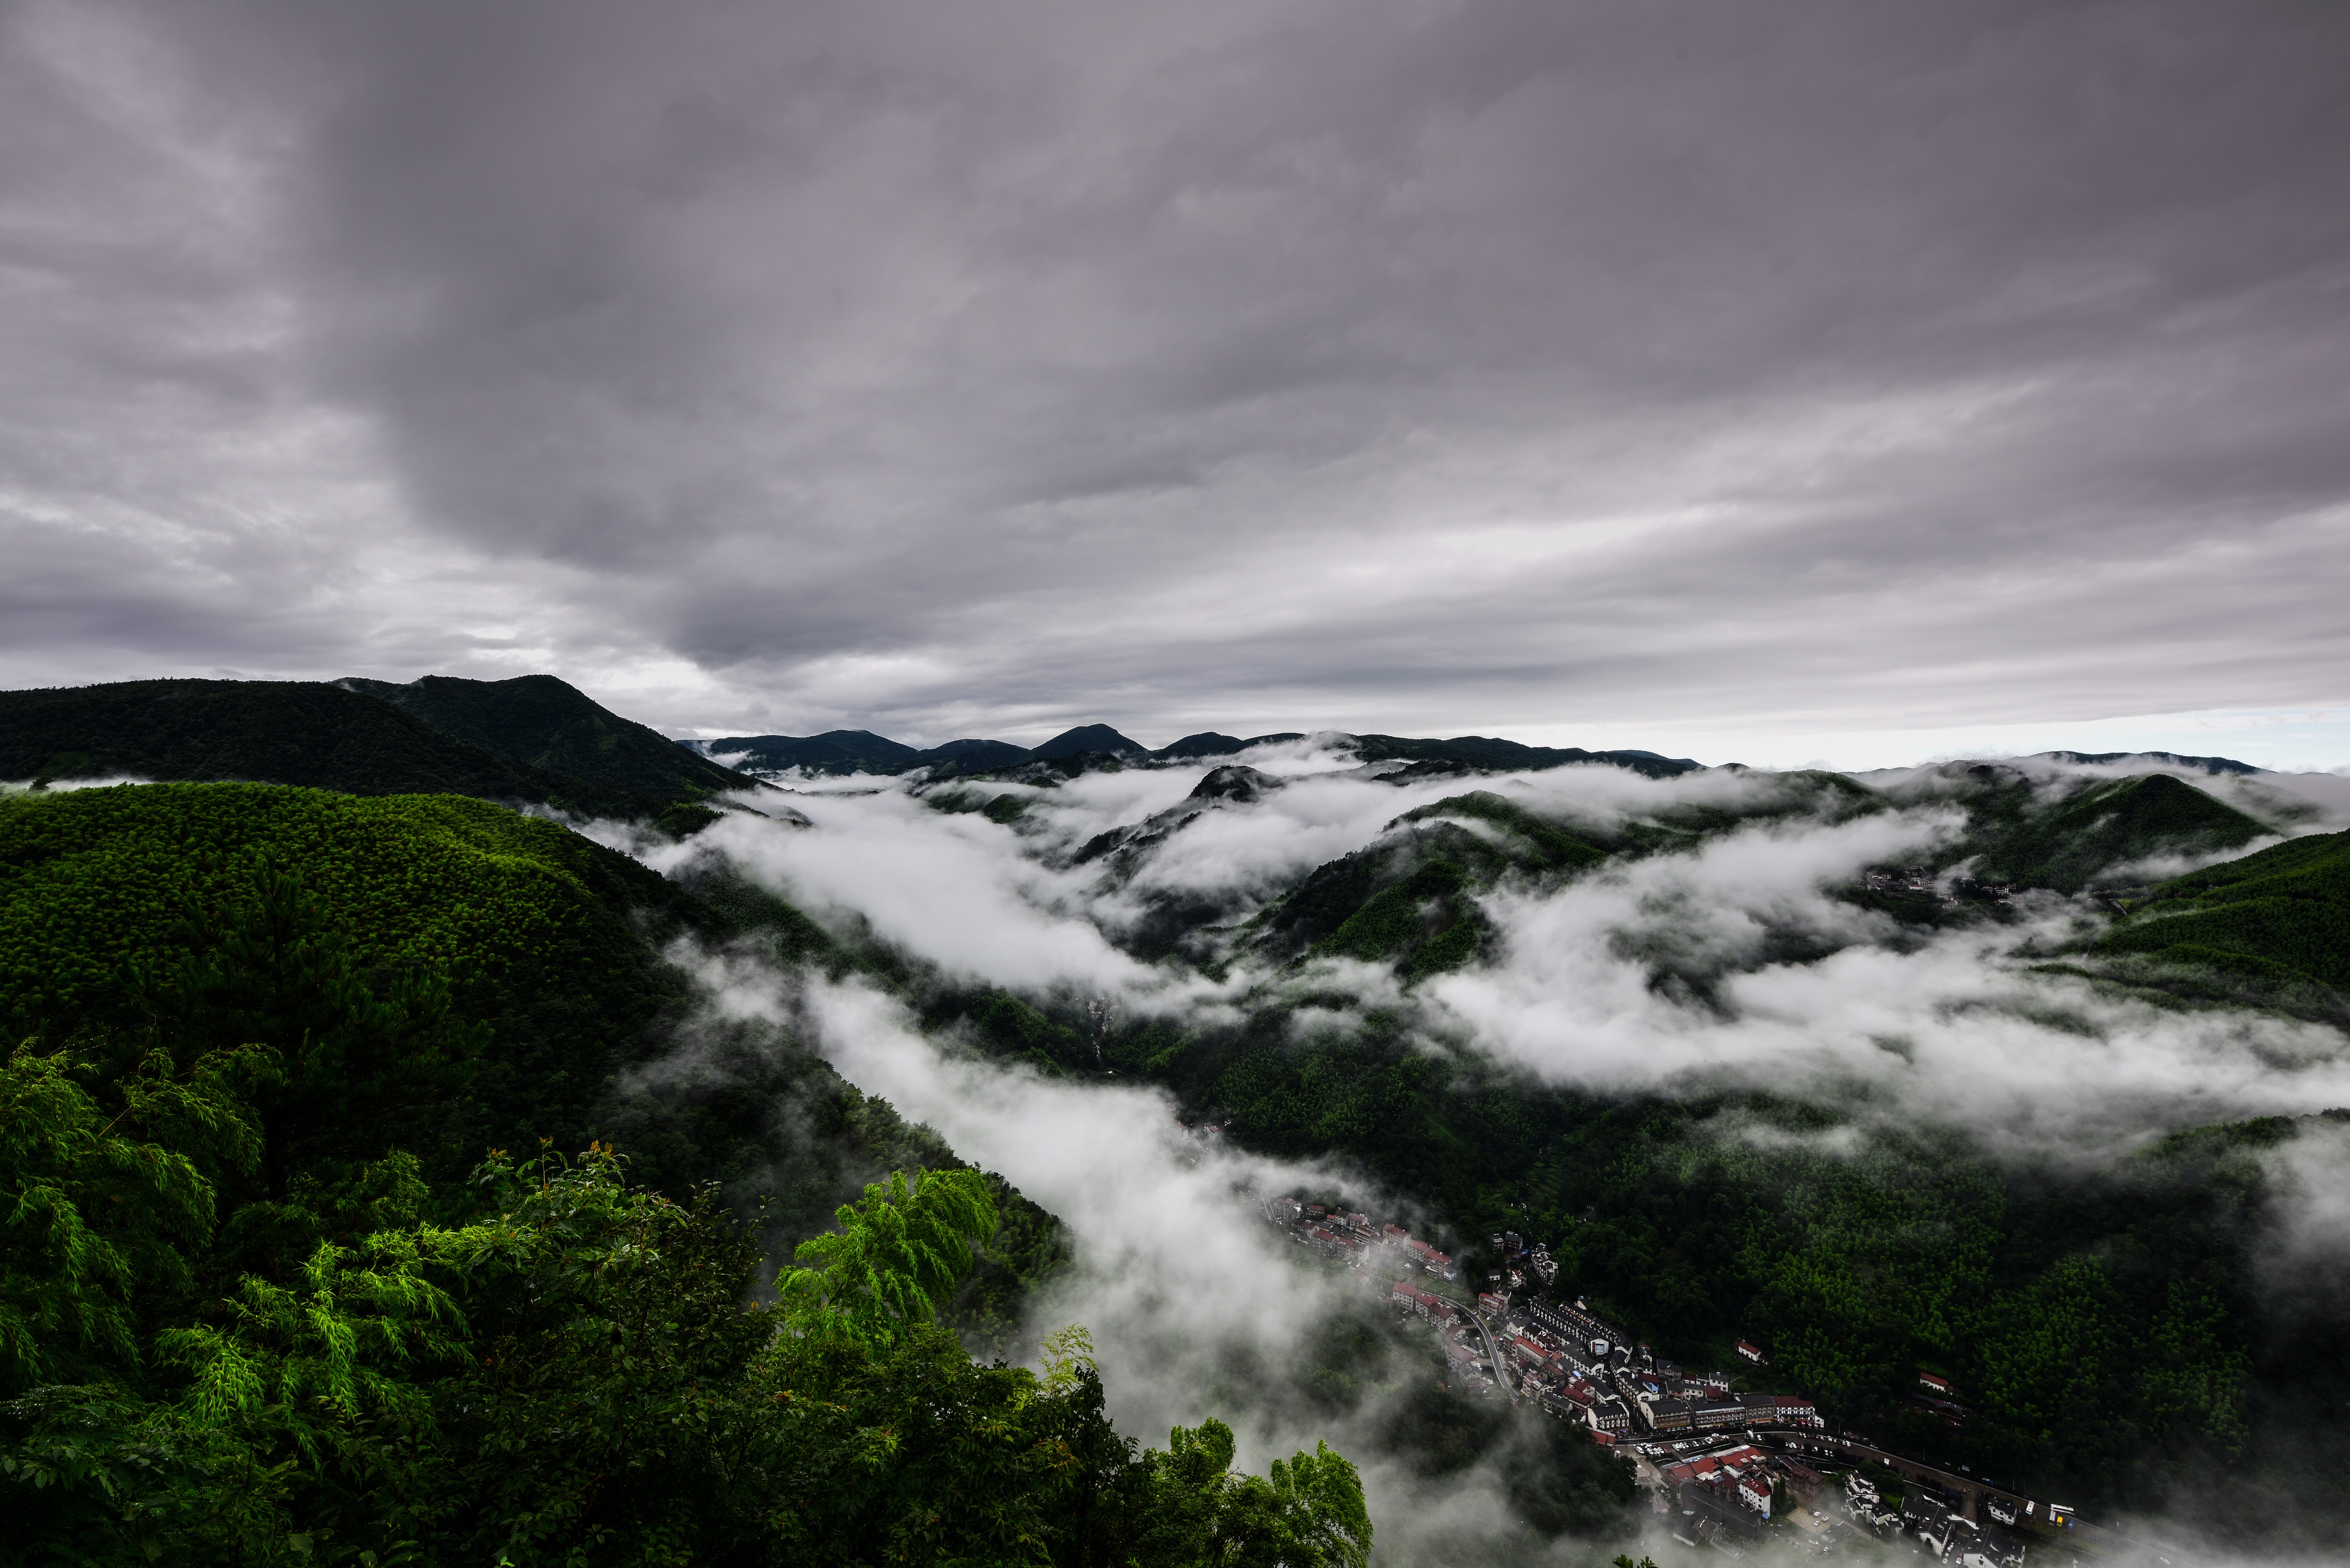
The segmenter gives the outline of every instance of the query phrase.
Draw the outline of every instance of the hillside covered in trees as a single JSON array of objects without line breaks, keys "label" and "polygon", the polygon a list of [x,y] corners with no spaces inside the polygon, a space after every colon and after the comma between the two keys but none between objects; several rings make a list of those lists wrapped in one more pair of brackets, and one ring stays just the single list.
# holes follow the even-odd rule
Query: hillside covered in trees
[{"label": "hillside covered in trees", "polygon": [[[1232,1436],[1213,1421],[1145,1451],[1110,1428],[1082,1333],[1063,1336],[1043,1374],[974,1359],[953,1329],[998,1325],[1057,1251],[1050,1219],[806,1054],[745,1050],[759,1066],[629,1093],[625,1067],[657,1044],[683,983],[647,938],[679,929],[804,950],[822,939],[789,909],[737,888],[703,900],[554,823],[453,796],[356,797],[279,786],[152,784],[0,801],[0,1001],[18,1038],[0,1084],[0,1161],[15,1206],[0,1252],[0,1469],[19,1546],[59,1562],[556,1561],[1199,1563],[1251,1552],[1298,1563],[1361,1563],[1371,1534],[1352,1467],[1325,1449],[1275,1465],[1269,1479],[1233,1473]],[[902,1173],[832,1213],[854,1170],[895,1165]]]}]

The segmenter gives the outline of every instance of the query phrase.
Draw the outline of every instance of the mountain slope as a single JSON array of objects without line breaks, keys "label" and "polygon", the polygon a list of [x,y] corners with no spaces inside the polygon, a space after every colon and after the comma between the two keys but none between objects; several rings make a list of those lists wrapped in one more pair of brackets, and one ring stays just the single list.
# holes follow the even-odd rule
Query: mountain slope
[{"label": "mountain slope", "polygon": [[2312,983],[2350,993],[2350,832],[2301,838],[2158,885],[2129,902],[2126,919],[2095,943],[2092,951],[2105,956],[2135,955],[2286,985]]},{"label": "mountain slope", "polygon": [[[367,1131],[422,1158],[428,1175],[460,1175],[492,1145],[577,1150],[597,1137],[624,1148],[633,1179],[682,1196],[696,1183],[717,1178],[741,1209],[773,1199],[768,1232],[787,1246],[816,1230],[872,1168],[958,1165],[942,1142],[858,1092],[804,1045],[723,1025],[691,1025],[690,1063],[650,1076],[644,1067],[674,1048],[689,1012],[687,977],[662,955],[671,939],[752,943],[783,959],[846,964],[823,931],[789,905],[724,874],[706,872],[684,888],[553,821],[455,795],[366,797],[275,785],[168,784],[0,798],[0,1018],[13,1041],[99,1040],[152,1022],[137,975],[168,976],[177,961],[216,941],[267,870],[296,874],[323,923],[380,990],[404,976],[445,975],[458,1022],[484,1036],[468,1081],[418,1120]],[[1014,1194],[1005,1199],[1016,1219],[972,1282],[983,1327],[1014,1314],[1014,1250],[1049,1255],[1053,1221]]]},{"label": "mountain slope", "polygon": [[778,772],[799,770],[837,775],[860,772],[890,775],[914,767],[922,754],[914,748],[866,731],[832,731],[813,737],[767,736],[729,738],[702,742],[699,749],[706,755],[737,767]]},{"label": "mountain slope", "polygon": [[1087,753],[1147,754],[1147,749],[1107,724],[1097,723],[1070,729],[1032,749],[1026,755],[1032,760],[1051,761]]},{"label": "mountain slope", "polygon": [[2128,880],[2131,865],[2159,857],[2202,856],[2241,846],[2270,832],[2262,824],[2173,776],[2157,774],[2092,785],[2050,808],[2031,811],[2018,801],[1995,804],[1995,814],[1970,836],[1970,847],[1981,857],[1977,874],[1988,881],[2009,881],[2074,894],[2108,876]]},{"label": "mountain slope", "polygon": [[0,1012],[17,1037],[107,1028],[127,1017],[123,976],[202,942],[214,910],[241,899],[264,866],[298,872],[334,928],[348,933],[358,962],[374,972],[437,970],[448,973],[466,1017],[493,1028],[493,1044],[475,1085],[476,1109],[452,1117],[468,1135],[542,1107],[546,1131],[572,1140],[611,1065],[636,1047],[638,1035],[681,992],[631,923],[666,933],[711,926],[682,893],[654,873],[549,821],[456,795],[360,796],[274,785],[171,784],[16,797],[1,803]]},{"label": "mountain slope", "polygon": [[1392,964],[1406,981],[1456,968],[1477,955],[1490,934],[1490,924],[1474,898],[1509,873],[1540,878],[1579,871],[1606,860],[1606,853],[1493,793],[1479,790],[1404,813],[1373,845],[1317,867],[1254,923],[1253,940],[1270,957],[1331,956]]},{"label": "mountain slope", "polygon": [[559,775],[460,738],[368,694],[328,683],[172,680],[0,693],[0,778],[103,778],[127,775],[166,781],[259,781],[368,795],[442,793],[550,805],[590,814],[636,816],[660,808],[671,796],[650,797],[596,780]]},{"label": "mountain slope", "polygon": [[913,764],[932,768],[933,776],[941,778],[986,772],[1014,765],[1030,757],[1029,750],[1004,742],[965,737],[917,753]]},{"label": "mountain slope", "polygon": [[2034,754],[2035,760],[2044,759],[2068,763],[2098,765],[2126,762],[2140,762],[2195,768],[2208,774],[2251,775],[2266,771],[2255,765],[2223,757],[2182,755],[2161,751],[2129,753],[2085,753],[2070,751],[2055,751]]},{"label": "mountain slope", "polygon": [[750,779],[671,740],[649,727],[620,717],[552,675],[536,674],[491,682],[430,675],[405,685],[348,677],[336,684],[376,698],[443,732],[529,767],[571,775],[666,804],[758,785]]},{"label": "mountain slope", "polygon": [[1170,761],[1235,754],[1253,745],[1304,739],[1302,732],[1280,732],[1256,736],[1244,740],[1213,732],[1204,732],[1186,736],[1149,753],[1155,760]]}]

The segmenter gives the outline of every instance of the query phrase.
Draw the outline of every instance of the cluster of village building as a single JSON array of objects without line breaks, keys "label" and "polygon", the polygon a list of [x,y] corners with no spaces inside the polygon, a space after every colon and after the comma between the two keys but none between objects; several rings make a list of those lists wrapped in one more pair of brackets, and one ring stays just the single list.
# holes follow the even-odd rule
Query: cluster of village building
[{"label": "cluster of village building", "polygon": [[1945,905],[1957,903],[1961,896],[2000,904],[2012,904],[2018,889],[2015,883],[1990,883],[1964,877],[1948,890],[1939,884],[1931,867],[1915,866],[1898,869],[1872,868],[1863,871],[1858,885],[1867,891],[1929,898]]},{"label": "cluster of village building", "polygon": [[1846,1511],[1882,1533],[1898,1527],[1908,1533],[1939,1558],[1960,1568],[2020,1568],[2027,1552],[2024,1543],[2005,1527],[2017,1524],[2018,1512],[1994,1495],[1985,1497],[1986,1520],[1972,1520],[1948,1500],[1919,1487],[1905,1493],[1897,1509],[1888,1506],[1874,1485],[1856,1470],[1846,1478]]},{"label": "cluster of village building", "polygon": [[1478,1310],[1486,1322],[1503,1325],[1502,1345],[1521,1391],[1557,1415],[1586,1424],[1603,1443],[1631,1436],[1673,1437],[1757,1428],[1819,1428],[1820,1418],[1814,1402],[1795,1396],[1732,1392],[1728,1372],[1689,1372],[1657,1355],[1647,1343],[1627,1343],[1624,1333],[1592,1314],[1584,1303],[1513,1303],[1506,1293],[1487,1293],[1479,1296]]},{"label": "cluster of village building", "polygon": [[1271,1199],[1267,1205],[1268,1217],[1291,1230],[1295,1239],[1364,1272],[1397,1266],[1447,1281],[1458,1279],[1458,1269],[1452,1258],[1393,1224],[1375,1227],[1369,1218],[1358,1212],[1343,1212],[1291,1197]]},{"label": "cluster of village building", "polygon": [[[1626,1447],[1654,1470],[1659,1505],[1682,1540],[1731,1545],[1762,1533],[1778,1508],[1823,1551],[1861,1527],[1878,1536],[1905,1531],[1952,1568],[2019,1568],[2024,1545],[2001,1526],[2015,1526],[2020,1506],[1984,1493],[1985,1520],[1976,1521],[1925,1487],[1908,1493],[1891,1509],[1856,1469],[1846,1478],[1841,1519],[1817,1509],[1826,1478],[1785,1449],[1824,1427],[1815,1404],[1799,1396],[1733,1391],[1729,1372],[1688,1372],[1594,1314],[1586,1301],[1542,1301],[1517,1295],[1530,1271],[1547,1284],[1557,1272],[1546,1250],[1510,1234],[1493,1238],[1503,1264],[1471,1309],[1430,1284],[1458,1279],[1455,1259],[1399,1227],[1292,1198],[1268,1199],[1265,1215],[1297,1241],[1380,1282],[1388,1303],[1437,1331],[1456,1386],[1472,1394],[1514,1394],[1586,1428],[1599,1444]],[[1923,1373],[1929,1404],[1943,1405],[1952,1391],[1944,1378]],[[1742,1339],[1733,1346],[1742,1360],[1766,1365],[1762,1348]]]}]

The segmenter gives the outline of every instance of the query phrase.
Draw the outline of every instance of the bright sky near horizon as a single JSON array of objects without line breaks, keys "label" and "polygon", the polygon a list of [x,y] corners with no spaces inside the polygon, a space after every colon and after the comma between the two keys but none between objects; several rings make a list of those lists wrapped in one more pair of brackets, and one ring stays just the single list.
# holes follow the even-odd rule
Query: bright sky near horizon
[{"label": "bright sky near horizon", "polygon": [[1202,728],[1483,734],[1770,764],[1889,765],[1965,753],[2163,748],[2299,769],[2350,763],[2350,7],[2165,0],[1924,6],[1347,0],[1148,5],[376,0],[19,0],[0,20],[0,686],[151,677],[558,673],[617,710],[684,735],[872,729],[909,741],[1043,735],[1097,719],[1154,743]]}]

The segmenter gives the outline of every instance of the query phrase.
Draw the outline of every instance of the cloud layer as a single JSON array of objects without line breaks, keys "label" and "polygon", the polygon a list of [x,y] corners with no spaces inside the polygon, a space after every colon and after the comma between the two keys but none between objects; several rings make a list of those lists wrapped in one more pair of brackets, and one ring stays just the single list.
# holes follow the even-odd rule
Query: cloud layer
[{"label": "cloud layer", "polygon": [[[1497,960],[1404,992],[1368,965],[1329,963],[1296,984],[1318,994],[1351,988],[1408,1015],[1426,1039],[1483,1053],[1541,1079],[1611,1094],[1751,1085],[1853,1112],[1823,1147],[1861,1147],[1871,1126],[1951,1127],[2036,1171],[2101,1166],[2157,1133],[2200,1123],[2350,1105],[2350,1056],[2339,1032],[2255,1013],[2158,1010],[2030,969],[2030,959],[2085,919],[2085,906],[2050,894],[2026,903],[2018,924],[1920,935],[1829,895],[1865,867],[1905,859],[1948,837],[1960,823],[1929,774],[1887,778],[1902,805],[1856,815],[1814,780],[1721,771],[1661,781],[1596,766],[1476,781],[1543,815],[1599,833],[1702,810],[1748,817],[1693,851],[1608,864],[1561,887],[1505,886],[1484,901],[1503,939]],[[1048,1079],[925,1035],[901,1003],[862,984],[780,974],[756,961],[686,953],[709,1007],[795,1026],[852,1081],[937,1128],[962,1156],[1001,1172],[1069,1224],[1078,1265],[1035,1311],[1032,1334],[1075,1319],[1097,1332],[1113,1414],[1144,1439],[1211,1412],[1232,1418],[1253,1465],[1323,1437],[1362,1461],[1385,1549],[1415,1561],[1440,1543],[1503,1562],[1507,1506],[1490,1465],[1432,1483],[1415,1476],[1383,1435],[1399,1389],[1429,1373],[1395,1358],[1371,1381],[1389,1385],[1348,1415],[1319,1409],[1273,1377],[1234,1385],[1232,1366],[1295,1366],[1344,1300],[1345,1282],[1296,1267],[1247,1200],[1248,1192],[1342,1188],[1375,1210],[1409,1203],[1340,1167],[1286,1164],[1179,1136],[1173,1104],[1149,1085]],[[1207,814],[1170,836],[1126,877],[1067,857],[1104,827],[1138,821],[1183,800],[1203,767],[1084,775],[1053,790],[966,786],[1029,799],[1016,826],[934,809],[894,782],[816,780],[796,801],[806,826],[734,816],[681,846],[637,849],[664,867],[714,855],[835,920],[853,920],[960,982],[1078,993],[1212,1023],[1284,984],[1245,962],[1220,983],[1135,961],[1111,940],[1151,889],[1255,904],[1316,862],[1370,843],[1398,814],[1461,790],[1461,780],[1388,785],[1308,742],[1256,753],[1251,763],[1288,781],[1253,803]],[[2277,1197],[2255,1241],[2267,1282],[2319,1313],[2336,1309],[2345,1228],[2343,1128],[2336,1118],[2268,1153]],[[2328,777],[2223,784],[2196,776],[2291,831],[2333,830],[2347,801]],[[2054,788],[2114,770],[2033,764]],[[1323,1007],[1303,1027],[1348,1028],[1346,1011]],[[1562,1541],[1556,1559],[1575,1561],[1592,1543]],[[1774,960],[1791,945],[1827,956]]]},{"label": "cloud layer", "polygon": [[[1222,979],[1134,959],[1119,944],[1154,906],[1182,899],[1199,919],[1242,921],[1319,865],[1376,842],[1399,815],[1471,788],[1456,778],[1391,786],[1305,741],[1255,755],[1290,779],[1253,803],[1204,813],[1128,867],[1070,863],[1077,846],[1182,801],[1204,766],[1085,775],[1052,790],[979,786],[1030,802],[1015,826],[936,809],[898,781],[850,781],[795,798],[809,826],[732,816],[685,845],[639,850],[663,869],[714,855],[821,916],[852,922],[958,983],[1107,999],[1125,1010],[1217,1024],[1290,992],[1346,991],[1404,1016],[1430,1045],[1465,1046],[1546,1081],[1607,1093],[1755,1087],[1806,1096],[1863,1115],[1961,1126],[1987,1146],[2040,1158],[2099,1159],[2158,1132],[2238,1117],[2350,1107],[2350,1054],[2338,1030],[2259,1012],[2158,1008],[2042,966],[2100,919],[2090,903],[2043,892],[2022,896],[2013,923],[1911,929],[1836,896],[1868,867],[1904,863],[1951,840],[1964,825],[1940,774],[1884,774],[1896,805],[1856,816],[1847,797],[1800,776],[1714,771],[1660,781],[1599,765],[1473,781],[1566,826],[1601,835],[1701,811],[1745,819],[1691,850],[1610,862],[1560,886],[1502,883],[1481,899],[1498,937],[1492,959],[1404,992],[1386,969],[1331,959],[1286,976],[1243,952]],[[2287,834],[2336,830],[2350,811],[2343,780],[2327,775],[2220,780],[2191,776]],[[2114,769],[2025,763],[2051,791],[2101,778]],[[1345,1013],[1302,1013],[1315,1027],[1351,1028]]]},{"label": "cloud layer", "polygon": [[1163,739],[1193,728],[1507,729],[1534,739],[1692,746],[1737,756],[1772,736],[2342,703],[2346,634],[2329,589],[2349,542],[2349,103],[2337,89],[2350,22],[2328,6],[2138,4],[1895,10],[1824,1],[1752,16],[1697,5],[1450,4],[988,6],[518,4],[499,7],[26,0],[0,17],[0,624],[16,683],[164,672],[563,674],[655,722],[739,733],[863,723],[921,741],[1108,717]]}]

